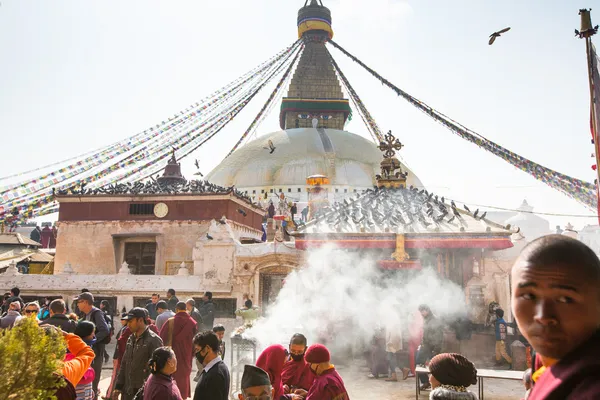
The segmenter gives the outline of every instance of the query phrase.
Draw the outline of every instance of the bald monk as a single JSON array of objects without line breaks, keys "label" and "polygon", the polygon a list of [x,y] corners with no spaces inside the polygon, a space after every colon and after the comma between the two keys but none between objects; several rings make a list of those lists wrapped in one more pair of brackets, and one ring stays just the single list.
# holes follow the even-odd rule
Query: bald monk
[{"label": "bald monk", "polygon": [[513,300],[512,307],[520,330],[535,350],[541,365],[532,375],[534,385],[528,400],[600,399],[600,261],[594,252],[583,243],[563,235],[551,235],[537,239],[525,247],[512,269]]},{"label": "bald monk", "polygon": [[309,365],[312,372],[316,375],[313,383],[306,397],[306,400],[349,400],[348,394],[342,379],[330,362],[330,353],[326,347],[320,344],[316,344],[309,347],[305,355],[305,360]]}]

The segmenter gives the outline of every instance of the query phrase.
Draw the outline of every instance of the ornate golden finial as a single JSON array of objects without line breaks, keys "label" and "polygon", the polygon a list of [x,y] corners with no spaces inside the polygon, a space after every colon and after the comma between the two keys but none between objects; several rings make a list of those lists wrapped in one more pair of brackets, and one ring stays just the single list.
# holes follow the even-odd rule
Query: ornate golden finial
[{"label": "ornate golden finial", "polygon": [[380,165],[381,169],[381,174],[376,176],[378,187],[395,188],[406,187],[406,178],[408,174],[407,172],[403,172],[400,161],[395,157],[396,151],[400,151],[404,147],[400,141],[392,135],[390,130],[385,136],[385,140],[380,142],[379,148],[384,154],[384,158]]},{"label": "ornate golden finial", "polygon": [[404,146],[399,140],[393,136],[390,129],[384,137],[385,140],[380,142],[380,144],[378,147],[384,154],[385,158],[391,158],[395,156],[396,152],[401,150]]}]

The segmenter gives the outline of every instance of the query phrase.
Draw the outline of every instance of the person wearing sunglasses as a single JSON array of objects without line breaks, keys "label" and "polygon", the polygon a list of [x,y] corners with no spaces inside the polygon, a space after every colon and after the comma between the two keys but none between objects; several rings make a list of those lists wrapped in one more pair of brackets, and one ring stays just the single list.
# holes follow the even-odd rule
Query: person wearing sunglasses
[{"label": "person wearing sunglasses", "polygon": [[246,365],[242,376],[241,385],[241,393],[237,395],[239,400],[274,400],[275,392],[271,385],[269,375],[265,371],[258,367],[250,365]]},{"label": "person wearing sunglasses", "polygon": [[40,310],[40,306],[39,303],[34,301],[35,302],[31,302],[26,305],[24,310],[23,315],[28,318],[32,318],[37,320],[38,314]]}]

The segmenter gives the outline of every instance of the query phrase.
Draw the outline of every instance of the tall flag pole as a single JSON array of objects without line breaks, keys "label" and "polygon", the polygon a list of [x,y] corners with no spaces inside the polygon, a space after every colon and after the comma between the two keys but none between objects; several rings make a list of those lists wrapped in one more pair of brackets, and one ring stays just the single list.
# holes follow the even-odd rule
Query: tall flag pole
[{"label": "tall flag pole", "polygon": [[597,171],[596,188],[598,199],[598,219],[600,225],[600,70],[600,60],[590,38],[598,32],[598,25],[594,27],[591,20],[591,9],[580,9],[579,14],[581,18],[581,31],[575,30],[576,35],[580,38],[585,39],[588,64],[589,84],[590,90],[590,123],[592,138],[592,142],[594,146],[595,152],[596,163],[593,168]]}]

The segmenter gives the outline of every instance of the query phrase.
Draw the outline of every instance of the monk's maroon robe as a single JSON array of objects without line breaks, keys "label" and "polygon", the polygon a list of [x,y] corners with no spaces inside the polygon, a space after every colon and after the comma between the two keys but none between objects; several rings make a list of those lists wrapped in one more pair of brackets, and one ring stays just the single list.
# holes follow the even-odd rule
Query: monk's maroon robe
[{"label": "monk's maroon robe", "polygon": [[320,375],[315,377],[313,384],[305,400],[349,400],[349,397],[341,376],[337,372],[333,367]]},{"label": "monk's maroon robe", "polygon": [[[177,370],[172,376],[176,383],[180,391],[181,395],[184,399],[191,397],[190,380],[190,376],[192,371],[193,347],[193,339],[196,332],[196,323],[187,312],[179,312],[173,317],[174,323],[172,332],[172,347],[177,359]],[[168,342],[170,320],[163,325],[160,334],[164,344]]]},{"label": "monk's maroon robe", "polygon": [[311,372],[310,367],[304,360],[296,361],[290,358],[283,366],[282,379],[283,384],[293,389],[303,389],[307,391],[311,388],[315,375]]},{"label": "monk's maroon robe", "polygon": [[600,330],[589,340],[573,351],[553,366],[547,370],[537,379],[528,399],[531,400],[600,399]]}]

